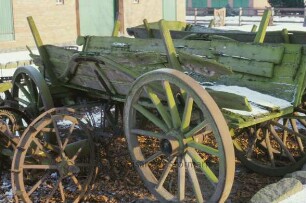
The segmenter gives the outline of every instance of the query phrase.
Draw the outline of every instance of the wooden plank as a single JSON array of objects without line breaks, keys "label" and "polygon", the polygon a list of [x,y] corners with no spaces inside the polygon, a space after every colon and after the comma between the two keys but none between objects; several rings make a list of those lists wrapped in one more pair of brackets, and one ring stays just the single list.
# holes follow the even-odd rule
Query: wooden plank
[{"label": "wooden plank", "polygon": [[214,60],[207,59],[194,55],[188,53],[183,51],[179,51],[179,58],[181,63],[185,70],[196,72],[202,75],[210,77],[218,77],[222,75],[226,75],[232,73],[231,69],[225,63],[224,65]]},{"label": "wooden plank", "polygon": [[160,26],[160,30],[162,37],[164,43],[166,48],[166,52],[168,57],[168,59],[173,69],[180,70],[182,70],[182,68],[178,59],[176,51],[174,46],[173,41],[171,37],[169,29],[166,25],[164,20],[160,20],[159,25]]},{"label": "wooden plank", "polygon": [[270,9],[266,9],[262,17],[262,19],[260,25],[258,29],[258,31],[254,40],[254,43],[263,43],[266,35],[266,30],[269,24],[270,19],[272,15],[272,11]]},{"label": "wooden plank", "polygon": [[147,32],[149,38],[153,38],[154,37],[152,31],[148,22],[147,19],[144,19],[143,22],[145,29]]},{"label": "wooden plank", "polygon": [[34,17],[30,16],[28,18],[27,16],[28,23],[32,33],[35,43],[37,47],[38,48],[42,46],[43,44],[42,40],[39,33],[33,18]]},{"label": "wooden plank", "polygon": [[217,104],[219,108],[226,108],[238,110],[247,111],[252,111],[251,105],[249,103],[246,97],[239,95],[231,93],[220,91],[215,91],[206,87],[208,88],[205,88],[212,97]]},{"label": "wooden plank", "polygon": [[40,56],[44,65],[49,78],[50,78],[51,82],[55,84],[58,83],[57,78],[53,72],[52,67],[52,66],[50,63],[48,54],[44,47],[39,33],[33,18],[31,17],[33,16],[28,16],[27,19],[30,29],[36,45],[38,49],[39,53]]},{"label": "wooden plank", "polygon": [[287,29],[285,27],[282,31],[282,35],[284,39],[285,44],[286,43],[290,43],[289,34]]},{"label": "wooden plank", "polygon": [[252,30],[251,28],[251,32],[256,32],[257,30],[257,25],[253,25]]},{"label": "wooden plank", "polygon": [[234,71],[244,73],[261,76],[270,78],[273,77],[274,64],[273,63],[265,62],[260,62],[252,60],[246,60],[238,58],[226,57],[221,57],[223,56],[219,57],[218,61],[222,64],[228,65]]},{"label": "wooden plank", "polygon": [[119,20],[117,19],[114,24],[114,27],[112,33],[112,37],[118,37],[119,36],[119,32],[121,24]]},{"label": "wooden plank", "polygon": [[256,60],[254,61],[271,62],[277,64],[281,63],[284,52],[284,46],[282,45],[276,44],[270,45],[272,44],[266,45],[257,45],[238,42],[212,41],[211,44],[211,48],[213,52],[217,55],[223,55],[236,57],[240,57],[242,58]]},{"label": "wooden plank", "polygon": [[4,92],[11,89],[13,85],[12,84],[11,82],[3,82],[5,83],[1,83],[0,86],[0,92]]}]

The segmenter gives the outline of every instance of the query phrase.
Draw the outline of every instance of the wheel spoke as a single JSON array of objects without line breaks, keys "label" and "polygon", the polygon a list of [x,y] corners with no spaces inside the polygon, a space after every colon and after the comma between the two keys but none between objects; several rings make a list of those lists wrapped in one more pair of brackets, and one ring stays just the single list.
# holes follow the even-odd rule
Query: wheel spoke
[{"label": "wheel spoke", "polygon": [[268,129],[265,129],[265,141],[268,153],[268,156],[272,166],[275,167],[275,158],[274,160],[273,150],[271,144],[270,138],[269,135],[270,137],[269,133],[270,134]]},{"label": "wheel spoke", "polygon": [[33,138],[34,143],[37,145],[38,149],[40,149],[44,154],[44,156],[47,156],[51,161],[52,159],[52,157],[50,155],[45,149],[42,145],[37,138]]},{"label": "wheel spoke", "polygon": [[248,144],[248,147],[246,151],[246,156],[248,159],[252,159],[253,150],[254,150],[256,143],[258,139],[259,130],[256,130],[256,133],[255,130],[254,128],[248,130],[250,131],[246,133],[251,136],[248,136],[248,137],[250,140]]},{"label": "wheel spoke", "polygon": [[183,201],[185,197],[185,183],[186,173],[186,169],[183,157],[178,157],[178,199],[179,201]]},{"label": "wheel spoke", "polygon": [[51,116],[51,117],[55,131],[55,133],[57,140],[59,146],[62,153],[63,153],[64,149],[63,150],[63,145],[61,139],[59,129],[57,123],[58,119],[59,120],[58,116]]},{"label": "wheel spoke", "polygon": [[14,101],[15,99],[16,101],[21,103],[25,105],[26,106],[28,106],[32,103],[21,98],[15,97],[14,97]]},{"label": "wheel spoke", "polygon": [[163,86],[165,90],[167,98],[168,104],[170,111],[171,116],[173,125],[175,129],[178,129],[181,125],[181,121],[177,106],[175,101],[171,87],[169,82],[167,81],[163,81]]},{"label": "wheel spoke", "polygon": [[219,154],[219,150],[212,148],[212,147],[201,144],[194,141],[191,141],[187,143],[187,146],[193,148],[194,148],[202,152],[204,152],[215,156],[217,157],[221,156]]},{"label": "wheel spoke", "polygon": [[142,160],[142,164],[141,162],[142,166],[143,166],[153,161],[163,155],[164,154],[160,151],[157,152],[144,160],[143,162]]},{"label": "wheel spoke", "polygon": [[172,157],[170,161],[167,163],[165,168],[160,178],[156,187],[156,190],[159,190],[163,185],[173,165],[176,160],[177,157]]},{"label": "wheel spoke", "polygon": [[197,202],[204,202],[200,186],[196,173],[195,169],[194,168],[192,160],[188,154],[186,154],[184,158],[185,164],[187,167],[188,176],[189,176],[191,184],[197,200]]},{"label": "wheel spoke", "polygon": [[193,98],[190,97],[190,95],[188,95],[186,100],[185,105],[182,121],[181,130],[181,132],[185,133],[186,132],[189,130],[189,127],[191,119],[192,112],[193,106]]},{"label": "wheel spoke", "polygon": [[48,203],[53,195],[54,195],[56,191],[59,186],[59,185],[62,180],[62,176],[56,183],[53,188],[51,192],[47,197],[46,202]]},{"label": "wheel spoke", "polygon": [[164,137],[164,135],[157,133],[149,131],[142,130],[138,129],[133,129],[131,130],[132,134],[140,135],[144,135],[145,136],[159,139],[163,139]]},{"label": "wheel spoke", "polygon": [[286,154],[291,162],[295,163],[296,162],[294,158],[287,148],[286,146],[279,137],[277,133],[272,125],[270,125],[270,130],[272,135],[281,147],[282,149]]},{"label": "wheel spoke", "polygon": [[65,196],[64,189],[62,183],[62,181],[60,181],[59,184],[59,189],[61,196],[62,201],[65,202]]},{"label": "wheel spoke", "polygon": [[42,129],[41,128],[41,132],[46,132],[47,133],[51,132],[55,133],[55,129],[53,128],[46,127]]},{"label": "wheel spoke", "polygon": [[298,121],[302,124],[305,129],[306,127],[306,123],[305,119],[298,119]]},{"label": "wheel spoke", "polygon": [[[299,133],[298,126],[297,128],[296,120],[294,119],[290,119],[290,123],[292,127],[295,132]],[[301,137],[296,137],[296,139],[298,143],[299,148],[301,152],[304,152],[304,147],[302,142]]]},{"label": "wheel spoke", "polygon": [[199,124],[191,130],[184,135],[186,139],[187,138],[188,138],[195,135],[195,134],[205,128],[208,124],[209,123],[205,120]]},{"label": "wheel spoke", "polygon": [[296,132],[289,128],[285,126],[284,126],[281,124],[277,122],[272,120],[271,123],[276,126],[287,131],[292,134],[302,138],[305,139],[306,139],[306,138],[303,134]]},{"label": "wheel spoke", "polygon": [[41,185],[50,174],[50,172],[47,173],[33,186],[29,192],[27,192],[28,196],[32,196],[30,195]]},{"label": "wheel spoke", "polygon": [[33,81],[28,77],[26,78],[24,78],[25,83],[28,89],[29,94],[34,96],[37,95],[35,89],[34,91]]},{"label": "wheel spoke", "polygon": [[171,119],[171,118],[165,107],[162,103],[158,96],[157,95],[150,87],[145,88],[145,89],[151,100],[155,106],[155,107],[158,111],[165,122],[167,124],[168,128],[172,128]]},{"label": "wheel spoke", "polygon": [[92,166],[88,163],[75,163],[75,166],[81,168],[86,168]]},{"label": "wheel spoke", "polygon": [[134,108],[149,120],[154,124],[165,132],[169,131],[168,130],[168,128],[163,121],[162,121],[153,114],[140,105],[138,104],[133,105]]},{"label": "wheel spoke", "polygon": [[183,89],[180,88],[181,95],[183,100],[186,101],[187,96],[187,92]]},{"label": "wheel spoke", "polygon": [[[286,145],[288,136],[288,131],[284,129],[283,132],[283,139],[282,140],[285,145]],[[287,127],[288,125],[289,120],[287,119],[283,119],[283,125]]]},{"label": "wheel spoke", "polygon": [[15,85],[16,83],[16,85],[19,89],[29,101],[31,103],[35,103],[35,102],[32,97],[31,95],[25,88],[21,83],[16,82]]},{"label": "wheel spoke", "polygon": [[192,159],[200,168],[201,170],[204,174],[210,181],[213,185],[214,187],[217,182],[218,184],[218,179],[214,173],[194,149],[189,148],[187,151],[188,154]]},{"label": "wheel spoke", "polygon": [[82,147],[78,149],[76,153],[71,160],[74,162],[78,157],[83,149],[83,147]]},{"label": "wheel spoke", "polygon": [[55,165],[42,165],[44,164],[38,165],[25,165],[27,164],[23,165],[23,169],[41,169],[39,170],[51,169],[56,170],[57,168],[57,166]]},{"label": "wheel spoke", "polygon": [[82,186],[79,182],[77,178],[76,179],[75,175],[72,175],[71,178],[77,187],[78,187],[79,191],[82,191]]},{"label": "wheel spoke", "polygon": [[73,131],[76,124],[76,123],[73,122],[71,126],[70,127],[69,132],[68,130],[68,134],[64,141],[63,145],[63,149],[64,151],[69,141],[71,135]]}]

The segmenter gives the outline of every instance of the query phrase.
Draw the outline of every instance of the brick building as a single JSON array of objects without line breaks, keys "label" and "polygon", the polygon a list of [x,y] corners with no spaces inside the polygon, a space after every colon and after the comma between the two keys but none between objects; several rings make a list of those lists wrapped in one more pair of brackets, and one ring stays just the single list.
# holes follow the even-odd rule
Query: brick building
[{"label": "brick building", "polygon": [[224,7],[229,4],[231,7],[238,8],[240,7],[245,8],[263,8],[267,6],[270,6],[268,2],[268,0],[186,0],[187,7],[190,8],[217,8]]},{"label": "brick building", "polygon": [[0,52],[9,51],[17,49],[25,49],[25,45],[34,46],[34,42],[26,19],[27,16],[33,16],[41,35],[42,39],[45,44],[71,44],[75,42],[77,35],[93,35],[108,36],[111,34],[117,13],[122,25],[121,31],[124,32],[127,27],[133,26],[141,24],[143,19],[147,18],[149,22],[156,21],[163,18],[169,20],[185,20],[185,0],[93,0],[45,0],[42,2],[35,0],[0,0]]},{"label": "brick building", "polygon": [[24,49],[26,45],[34,46],[34,42],[26,18],[28,16],[33,16],[40,31],[42,39],[44,43],[68,43],[74,41],[76,38],[76,15],[75,2],[70,0],[63,1],[59,0],[44,0],[43,2],[39,2],[36,0],[0,0],[0,51],[18,49],[22,48]]}]

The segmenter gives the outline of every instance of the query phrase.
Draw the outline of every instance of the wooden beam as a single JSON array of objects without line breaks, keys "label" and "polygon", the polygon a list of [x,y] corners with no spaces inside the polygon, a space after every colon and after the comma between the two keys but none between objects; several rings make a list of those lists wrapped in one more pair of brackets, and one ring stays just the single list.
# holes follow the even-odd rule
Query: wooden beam
[{"label": "wooden beam", "polygon": [[119,36],[119,32],[121,24],[119,18],[119,16],[117,16],[115,21],[114,26],[112,33],[112,37],[118,37]]},{"label": "wooden beam", "polygon": [[153,38],[154,37],[152,31],[148,22],[147,19],[144,19],[143,22],[145,28],[147,32],[149,38]]},{"label": "wooden beam", "polygon": [[270,19],[272,15],[272,13],[270,9],[266,9],[264,12],[258,31],[254,40],[254,43],[263,43],[266,35],[266,30],[269,24]]},{"label": "wooden beam", "polygon": [[254,32],[254,34],[257,30],[257,25],[253,25],[252,30],[251,28],[251,32]]},{"label": "wooden beam", "polygon": [[173,42],[172,38],[171,37],[170,32],[166,25],[166,23],[164,20],[160,20],[159,23],[160,30],[161,36],[163,40],[164,44],[166,48],[166,52],[168,57],[169,62],[172,68],[179,70],[183,70],[179,61],[177,55]]},{"label": "wooden beam", "polygon": [[43,42],[42,41],[39,33],[33,18],[32,16],[28,16],[27,18],[30,29],[31,29],[32,35],[34,39],[36,45],[38,49],[43,45]]},{"label": "wooden beam", "polygon": [[82,35],[80,33],[80,17],[79,4],[79,0],[75,0],[76,15],[76,22],[77,36],[78,36]]},{"label": "wooden beam", "polygon": [[285,27],[282,31],[282,35],[284,39],[285,44],[286,43],[290,43],[289,34],[287,29]]}]

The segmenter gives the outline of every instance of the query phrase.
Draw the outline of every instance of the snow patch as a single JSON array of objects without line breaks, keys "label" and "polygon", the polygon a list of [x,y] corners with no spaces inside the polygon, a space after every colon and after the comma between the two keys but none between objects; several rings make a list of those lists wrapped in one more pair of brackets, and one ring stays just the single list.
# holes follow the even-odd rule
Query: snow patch
[{"label": "snow patch", "polygon": [[219,91],[231,93],[246,97],[250,103],[252,107],[252,111],[251,112],[225,108],[225,110],[227,110],[234,113],[242,115],[251,116],[269,113],[270,111],[261,107],[262,106],[267,107],[271,109],[284,109],[292,106],[293,105],[289,102],[285,100],[281,99],[265,94],[263,94],[259,92],[251,90],[245,87],[236,86],[216,85],[214,86],[204,86],[204,88],[206,88],[211,89],[215,91]]}]

